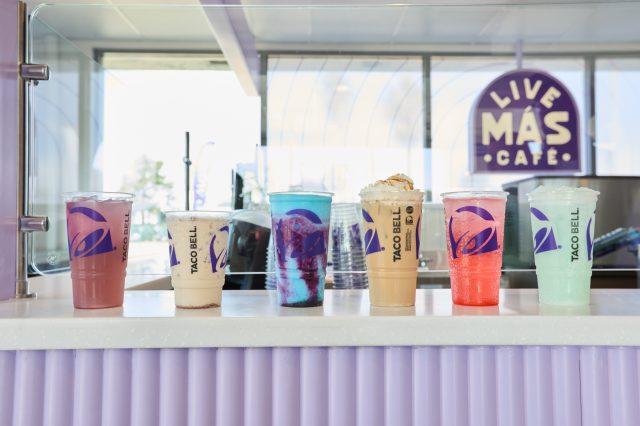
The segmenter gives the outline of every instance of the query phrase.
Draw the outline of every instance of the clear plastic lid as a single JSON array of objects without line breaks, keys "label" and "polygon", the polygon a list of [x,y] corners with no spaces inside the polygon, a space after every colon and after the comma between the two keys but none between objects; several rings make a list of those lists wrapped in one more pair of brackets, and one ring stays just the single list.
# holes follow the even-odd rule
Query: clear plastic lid
[{"label": "clear plastic lid", "polygon": [[456,199],[479,198],[499,198],[506,199],[508,195],[508,192],[502,191],[492,191],[472,190],[470,191],[457,191],[441,193],[441,197],[444,199]]},{"label": "clear plastic lid", "polygon": [[231,217],[231,211],[208,211],[190,210],[188,211],[168,211],[163,213],[166,215],[167,220],[185,220],[208,219],[224,219],[229,220]]},{"label": "clear plastic lid", "polygon": [[103,192],[95,191],[93,192],[69,192],[63,193],[63,197],[66,202],[89,201],[123,201],[134,202],[134,195],[130,193],[116,192]]},{"label": "clear plastic lid", "polygon": [[545,200],[558,201],[574,200],[595,201],[600,193],[600,192],[587,187],[570,187],[566,186],[552,187],[542,185],[538,187],[532,192],[527,194],[529,201],[541,201]]},{"label": "clear plastic lid", "polygon": [[318,196],[333,197],[334,193],[333,192],[315,191],[304,191],[297,190],[293,191],[280,191],[267,193],[269,197],[278,196],[296,195],[305,196]]},{"label": "clear plastic lid", "polygon": [[361,191],[359,195],[360,195],[362,201],[381,201],[386,200],[395,201],[416,202],[423,203],[424,192],[418,189],[408,190],[388,190],[382,189],[380,190],[373,190]]}]

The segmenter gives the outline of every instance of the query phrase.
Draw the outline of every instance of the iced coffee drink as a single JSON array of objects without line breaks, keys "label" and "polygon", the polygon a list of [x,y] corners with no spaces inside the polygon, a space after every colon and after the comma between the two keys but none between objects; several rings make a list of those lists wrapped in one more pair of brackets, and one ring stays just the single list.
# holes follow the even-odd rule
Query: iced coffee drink
[{"label": "iced coffee drink", "polygon": [[420,240],[420,227],[423,197],[423,192],[414,188],[413,181],[403,174],[398,174],[369,185],[360,192],[362,208],[366,261],[368,274],[371,304],[375,306],[411,306],[415,304],[417,274]]},{"label": "iced coffee drink", "polygon": [[171,279],[175,292],[175,303],[178,308],[203,308],[220,306],[223,286],[225,278],[225,267],[227,263],[227,247],[229,232],[229,213],[224,212],[184,211],[182,212],[167,212],[166,217],[169,242],[169,257],[171,269]]}]

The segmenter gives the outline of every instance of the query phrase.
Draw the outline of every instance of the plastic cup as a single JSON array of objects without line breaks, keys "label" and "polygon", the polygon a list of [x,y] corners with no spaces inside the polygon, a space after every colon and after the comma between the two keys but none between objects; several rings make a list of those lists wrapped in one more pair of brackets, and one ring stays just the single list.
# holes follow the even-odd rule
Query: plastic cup
[{"label": "plastic cup", "polygon": [[453,303],[461,305],[476,306],[489,306],[498,304],[502,262],[504,227],[505,212],[507,193],[500,191],[467,191],[465,192],[452,192],[441,194],[444,203],[449,265]]},{"label": "plastic cup", "polygon": [[226,212],[192,211],[166,212],[166,219],[169,241],[169,251],[171,271],[171,281],[174,288],[176,306],[180,308],[202,308],[217,307],[221,305],[222,291],[225,279],[225,267],[227,263],[227,247],[229,235],[230,213]]},{"label": "plastic cup", "polygon": [[275,266],[278,303],[282,306],[299,307],[319,306],[323,304],[327,259],[327,253],[332,197],[332,193],[306,192],[278,192],[269,194],[271,206],[273,244],[275,249]]},{"label": "plastic cup", "polygon": [[382,190],[361,192],[361,196],[366,262],[368,276],[370,303],[374,306],[386,307],[415,306],[418,262],[420,249],[420,225],[422,213],[423,192],[418,190],[406,191],[394,191]]},{"label": "plastic cup", "polygon": [[588,305],[590,297],[590,285],[592,270],[596,203],[599,192],[586,188],[573,188],[567,187],[551,188],[539,187],[528,195],[529,199],[533,234],[534,254],[539,292],[539,300],[541,304],[561,305]]},{"label": "plastic cup", "polygon": [[76,192],[64,194],[66,209],[68,244],[73,292],[73,303],[76,308],[87,309],[104,308],[121,306],[123,303],[131,220],[132,194],[101,192]]},{"label": "plastic cup", "polygon": [[331,220],[331,246],[330,255],[333,267],[333,289],[356,289],[367,288],[367,278],[365,274],[352,273],[356,271],[365,271],[365,259],[361,228],[361,216],[359,204],[351,203],[334,203],[332,207]]}]

